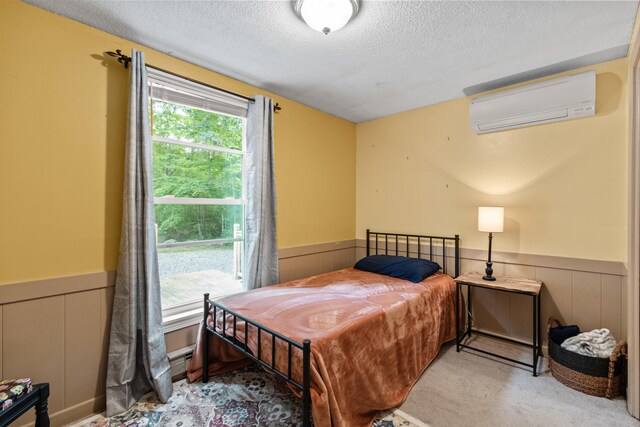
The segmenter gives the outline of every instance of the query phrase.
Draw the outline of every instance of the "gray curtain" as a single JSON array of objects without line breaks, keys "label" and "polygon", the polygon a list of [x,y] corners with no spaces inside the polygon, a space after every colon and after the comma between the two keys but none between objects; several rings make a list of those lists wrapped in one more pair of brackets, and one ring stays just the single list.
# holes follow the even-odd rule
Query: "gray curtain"
[{"label": "gray curtain", "polygon": [[279,282],[278,256],[276,230],[276,199],[274,158],[273,105],[272,100],[261,95],[255,95],[255,102],[249,104],[247,115],[247,123],[246,156],[245,160],[246,170],[246,182],[245,265],[243,280],[245,289],[249,290],[270,285]]},{"label": "gray curtain", "polygon": [[123,210],[119,259],[116,277],[111,325],[107,375],[107,416],[112,416],[126,410],[144,394],[154,389],[162,402],[166,402],[172,393],[171,373],[164,340],[155,231],[152,173],[152,151],[150,129],[147,77],[143,53],[133,50],[130,68],[130,88],[125,163]]}]

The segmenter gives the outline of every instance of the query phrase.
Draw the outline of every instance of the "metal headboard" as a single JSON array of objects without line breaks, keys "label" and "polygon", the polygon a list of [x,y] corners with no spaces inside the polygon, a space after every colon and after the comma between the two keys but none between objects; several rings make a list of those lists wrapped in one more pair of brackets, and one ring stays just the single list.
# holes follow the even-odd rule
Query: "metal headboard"
[{"label": "metal headboard", "polygon": [[[435,262],[439,262],[442,268],[443,274],[448,274],[447,259],[451,257],[451,251],[453,251],[454,271],[454,278],[460,275],[459,235],[455,235],[451,237],[379,232],[371,231],[367,228],[366,233],[366,255],[400,255],[413,258],[425,258]],[[446,250],[449,249],[449,256]]]}]

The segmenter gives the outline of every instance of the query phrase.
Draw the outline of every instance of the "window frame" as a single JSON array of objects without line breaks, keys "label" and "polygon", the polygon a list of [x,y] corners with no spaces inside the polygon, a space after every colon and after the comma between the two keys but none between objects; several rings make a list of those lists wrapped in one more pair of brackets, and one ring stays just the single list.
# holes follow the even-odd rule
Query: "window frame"
[{"label": "window frame", "polygon": [[[190,205],[242,206],[242,237],[224,238],[155,244],[158,249],[174,247],[182,247],[241,242],[245,243],[246,201],[246,111],[248,107],[248,101],[243,99],[158,70],[148,68],[149,98],[151,104],[155,100],[176,104],[237,118],[242,119],[242,149],[231,148],[153,135],[153,110],[150,111],[150,132],[152,145],[158,143],[242,156],[242,167],[241,198],[189,198],[169,196],[154,196],[154,213],[157,205],[169,205],[173,204]],[[168,307],[162,307],[163,327],[165,333],[197,324],[202,316],[202,298],[193,301],[182,303]],[[217,295],[216,298],[236,293],[235,290],[227,293]]]}]

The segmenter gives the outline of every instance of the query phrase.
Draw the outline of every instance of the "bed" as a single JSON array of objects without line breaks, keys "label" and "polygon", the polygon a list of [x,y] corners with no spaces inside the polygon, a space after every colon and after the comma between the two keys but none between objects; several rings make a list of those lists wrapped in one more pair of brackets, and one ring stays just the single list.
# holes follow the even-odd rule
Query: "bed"
[{"label": "bed", "polygon": [[205,293],[203,322],[188,374],[190,381],[200,379],[207,382],[210,375],[233,370],[250,363],[257,363],[287,382],[289,386],[302,400],[304,426],[311,425],[312,408],[314,425],[322,427],[339,426],[370,426],[379,411],[397,406],[404,401],[413,385],[435,357],[444,342],[454,339],[457,323],[455,318],[456,286],[452,278],[459,274],[459,236],[448,237],[375,232],[367,230],[366,255],[396,255],[438,261],[442,270],[417,283],[350,268],[241,293],[213,301]]}]

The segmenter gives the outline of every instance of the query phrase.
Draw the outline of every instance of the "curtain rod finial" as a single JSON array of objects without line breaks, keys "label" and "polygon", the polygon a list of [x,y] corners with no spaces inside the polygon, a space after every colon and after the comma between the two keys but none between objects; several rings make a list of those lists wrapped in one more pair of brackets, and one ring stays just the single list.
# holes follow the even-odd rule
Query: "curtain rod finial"
[{"label": "curtain rod finial", "polygon": [[118,48],[115,52],[111,51],[107,51],[106,54],[113,57],[117,58],[118,62],[123,64],[125,68],[128,68],[128,66],[131,61],[131,57],[128,56],[122,53],[123,52],[119,49]]}]

